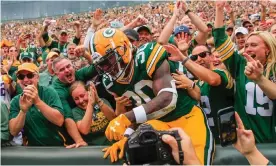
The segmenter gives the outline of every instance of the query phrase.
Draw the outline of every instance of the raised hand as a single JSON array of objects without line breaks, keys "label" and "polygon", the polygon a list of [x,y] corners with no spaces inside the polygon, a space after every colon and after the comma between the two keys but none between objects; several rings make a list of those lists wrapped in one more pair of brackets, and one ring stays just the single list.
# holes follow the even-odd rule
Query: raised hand
[{"label": "raised hand", "polygon": [[84,45],[80,45],[76,47],[74,51],[75,51],[75,56],[80,57],[85,55],[85,49]]},{"label": "raised hand", "polygon": [[103,15],[103,11],[100,9],[96,9],[96,10],[93,15],[92,24],[93,26],[98,27],[102,22]]},{"label": "raised hand", "polygon": [[20,111],[21,110],[26,113],[27,113],[27,112],[32,105],[33,103],[33,101],[23,94],[20,96],[19,103],[20,107]]},{"label": "raised hand", "polygon": [[80,22],[79,21],[75,21],[73,24],[76,29],[79,29],[80,27]]},{"label": "raised hand", "polygon": [[181,52],[186,51],[188,50],[189,46],[189,42],[191,38],[187,33],[182,32],[178,34],[177,35],[174,39],[176,43],[177,46]]},{"label": "raised hand", "polygon": [[40,101],[40,97],[39,97],[37,88],[33,85],[27,85],[29,86],[25,87],[23,91],[24,95],[25,96],[30,100],[34,103],[32,104],[36,104]]},{"label": "raised hand", "polygon": [[261,64],[259,60],[254,60],[251,56],[246,53],[243,53],[243,56],[246,58],[247,62],[247,66],[245,68],[244,74],[245,72],[245,74],[249,79],[254,81],[255,82],[259,80],[260,80],[261,76],[263,76],[264,68],[262,64]]},{"label": "raised hand", "polygon": [[246,155],[250,154],[251,153],[256,149],[255,142],[254,134],[253,134],[252,130],[245,130],[243,123],[239,116],[237,112],[235,112],[235,118],[238,126],[237,131],[237,142],[234,144],[233,145],[241,154]]},{"label": "raised hand", "polygon": [[220,9],[224,9],[225,5],[226,5],[226,1],[216,1],[215,4],[216,2],[216,7]]},{"label": "raised hand", "polygon": [[183,55],[179,49],[175,46],[171,44],[166,44],[168,45],[163,45],[163,46],[166,50],[167,52],[171,54],[169,58],[168,59],[172,61],[179,62],[177,61],[182,61],[186,58],[185,55]]}]

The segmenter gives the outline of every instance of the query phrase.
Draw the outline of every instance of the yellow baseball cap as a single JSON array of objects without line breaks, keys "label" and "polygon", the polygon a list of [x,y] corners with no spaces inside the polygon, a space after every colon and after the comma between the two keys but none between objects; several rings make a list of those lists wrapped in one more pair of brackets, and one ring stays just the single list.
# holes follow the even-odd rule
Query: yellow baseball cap
[{"label": "yellow baseball cap", "polygon": [[47,60],[53,57],[54,56],[58,56],[60,55],[56,52],[49,52],[46,58],[46,60]]},{"label": "yellow baseball cap", "polygon": [[24,63],[18,66],[18,71],[16,72],[25,71],[23,70],[28,71],[33,73],[34,72],[39,73],[39,68],[33,63]]}]

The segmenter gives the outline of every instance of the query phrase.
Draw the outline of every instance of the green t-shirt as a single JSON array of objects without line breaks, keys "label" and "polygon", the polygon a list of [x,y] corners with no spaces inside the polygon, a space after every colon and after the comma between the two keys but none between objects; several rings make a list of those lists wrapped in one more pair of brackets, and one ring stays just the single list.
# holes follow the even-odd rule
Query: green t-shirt
[{"label": "green t-shirt", "polygon": [[[81,135],[88,144],[89,145],[95,145],[99,146],[104,145],[109,145],[113,144],[105,137],[105,130],[109,123],[109,120],[106,118],[97,105],[94,106],[94,107],[92,119],[93,121],[90,127],[91,130],[90,131],[87,135]],[[72,111],[74,120],[76,123],[81,120],[82,120],[85,114],[85,111],[78,107],[75,107]],[[103,100],[107,105],[107,100],[106,102],[103,98]]]},{"label": "green t-shirt", "polygon": [[7,106],[4,102],[4,101],[1,100],[1,139],[2,141],[6,141],[9,140],[9,126],[8,128],[9,124],[9,110]]},{"label": "green t-shirt", "polygon": [[[70,43],[68,42],[63,45],[60,45],[60,43],[56,41],[52,40],[53,39],[49,37],[48,33],[44,33],[42,37],[43,37],[43,39],[50,50],[53,48],[58,48],[62,54],[66,57],[67,57],[67,45]],[[80,43],[80,39],[76,37],[74,37],[73,42],[74,43],[77,45]]]},{"label": "green t-shirt", "polygon": [[[72,97],[69,92],[69,87],[70,89],[71,84],[67,84],[63,83],[58,79],[55,79],[52,84],[53,88],[55,89],[58,94],[62,103],[64,111],[64,117],[73,119],[72,111],[71,109],[75,107],[76,107],[76,105]],[[90,65],[90,66],[80,69],[75,72],[75,76],[76,80],[82,81],[85,82],[91,79],[95,76],[97,75],[97,73],[93,65]]]},{"label": "green t-shirt", "polygon": [[214,69],[213,71],[220,75],[221,79],[221,84],[218,86],[211,86],[207,83],[203,81],[197,81],[197,85],[199,86],[201,93],[201,100],[200,105],[206,114],[208,119],[208,124],[210,127],[212,131],[214,137],[216,141],[216,143],[220,143],[219,136],[218,126],[217,115],[218,110],[234,105],[233,100],[234,90],[234,86],[233,84],[234,82],[229,72],[226,71],[221,69]]},{"label": "green t-shirt", "polygon": [[[66,141],[61,133],[61,132],[63,128],[57,126],[49,121],[40,111],[36,106],[32,105],[29,109],[26,115],[25,123],[24,128],[24,135],[26,135],[28,141],[28,145],[33,146],[63,146]],[[40,86],[39,84],[38,89],[38,94],[41,100],[47,104],[49,106],[57,110],[63,115],[63,108],[60,100],[57,94],[54,89],[48,87]],[[9,117],[10,120],[14,118],[16,118],[20,111],[19,99],[21,95],[22,94],[19,94],[12,99]]]},{"label": "green t-shirt", "polygon": [[50,75],[50,74],[47,69],[45,71],[39,74],[39,84],[42,86],[49,86],[53,83],[55,79],[56,79],[58,78],[54,75],[55,76]]},{"label": "green t-shirt", "polygon": [[[222,60],[235,80],[236,84],[235,101],[235,109],[239,114],[246,128],[246,129],[250,129],[254,132],[255,138],[258,143],[265,143],[276,142],[276,134],[275,130],[276,118],[276,101],[268,98],[263,92],[259,86],[245,76],[244,71],[247,62],[243,56],[239,55],[232,42],[230,38],[225,33],[225,27],[213,29],[213,34],[216,48]],[[271,81],[276,80],[271,72],[269,77]]]},{"label": "green t-shirt", "polygon": [[[154,73],[167,58],[167,53],[163,47],[157,43],[153,42],[151,43],[147,43],[141,46],[134,57],[134,72],[132,77],[130,83],[119,83],[115,81],[114,82],[106,75],[104,75],[103,80],[103,84],[107,90],[115,93],[119,96],[126,96],[130,98],[133,104],[132,105],[133,108],[141,105],[146,103],[150,101],[157,96],[153,92],[152,85],[153,81],[152,80]],[[153,113],[149,116],[153,117],[150,119],[159,119],[166,122],[178,119],[178,118],[189,113],[194,105],[193,103],[198,103],[193,100],[187,95],[187,91],[182,90],[178,90],[178,97],[176,109],[175,109],[166,115],[162,117],[158,114],[158,111]],[[179,67],[177,66],[171,65],[175,63],[169,62],[171,71],[175,71]]]}]

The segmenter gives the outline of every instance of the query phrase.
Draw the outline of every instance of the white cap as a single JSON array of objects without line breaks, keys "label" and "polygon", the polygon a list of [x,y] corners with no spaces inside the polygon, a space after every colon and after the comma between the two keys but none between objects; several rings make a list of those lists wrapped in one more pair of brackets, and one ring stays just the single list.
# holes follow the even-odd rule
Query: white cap
[{"label": "white cap", "polygon": [[238,27],[235,31],[235,35],[237,35],[237,33],[242,33],[244,35],[248,34],[248,30],[246,28],[242,27]]}]

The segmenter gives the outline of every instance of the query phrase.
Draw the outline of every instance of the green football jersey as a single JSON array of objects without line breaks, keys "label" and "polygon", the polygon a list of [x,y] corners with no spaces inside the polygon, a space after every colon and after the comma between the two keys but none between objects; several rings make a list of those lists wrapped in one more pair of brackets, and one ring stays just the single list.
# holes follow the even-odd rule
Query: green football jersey
[{"label": "green football jersey", "polygon": [[[225,33],[225,27],[221,28],[213,29],[213,34],[215,42],[215,46],[217,50],[220,54],[221,58],[235,80],[236,84],[235,101],[235,109],[239,114],[246,128],[250,129],[254,132],[255,138],[258,143],[263,143],[276,142],[276,134],[275,130],[276,118],[276,101],[268,98],[257,84],[250,80],[245,76],[244,71],[247,62],[244,57],[238,54],[237,50],[235,50],[234,44],[231,40]],[[271,72],[270,80],[275,82],[275,77]]]},{"label": "green football jersey", "polygon": [[[119,96],[126,96],[130,98],[133,104],[132,108],[139,106],[148,102],[152,100],[156,96],[153,92],[152,86],[153,80],[152,82],[152,77],[157,68],[167,59],[167,53],[163,47],[157,43],[153,42],[154,43],[147,43],[140,47],[137,52],[134,56],[134,68],[133,74],[131,78],[130,83],[123,83],[113,82],[109,76],[105,75],[102,80],[104,85],[108,91],[116,93]],[[191,111],[192,107],[198,103],[195,100],[191,99],[185,90],[177,90],[178,94],[178,98],[177,102],[176,107],[173,111],[167,113],[165,116],[161,117],[158,111],[157,111],[150,115],[151,119],[159,119],[166,122],[175,120],[180,117],[187,114]],[[175,72],[175,70],[179,68],[178,63],[173,62],[169,62],[170,66],[171,72]]]},{"label": "green football jersey", "polygon": [[218,86],[211,86],[207,83],[203,81],[197,81],[197,85],[199,86],[201,93],[201,100],[200,105],[206,114],[208,119],[208,124],[210,127],[212,131],[214,137],[216,141],[216,143],[219,143],[219,136],[218,127],[217,114],[218,110],[234,105],[233,100],[234,91],[233,80],[229,72],[226,71],[221,69],[214,69],[213,71],[220,75],[221,79],[221,84]]}]

